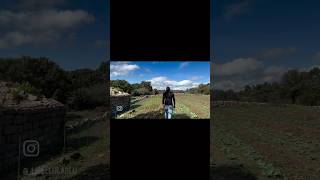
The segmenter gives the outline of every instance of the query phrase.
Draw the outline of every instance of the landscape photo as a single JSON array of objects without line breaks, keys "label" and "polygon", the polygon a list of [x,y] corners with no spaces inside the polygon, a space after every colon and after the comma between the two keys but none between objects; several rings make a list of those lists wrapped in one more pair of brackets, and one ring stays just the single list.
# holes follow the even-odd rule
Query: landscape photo
[{"label": "landscape photo", "polygon": [[109,179],[109,136],[107,82],[108,67],[107,60],[109,55],[107,38],[108,26],[108,2],[103,0],[95,1],[79,0],[75,1],[63,0],[33,0],[29,1],[19,0],[5,1],[1,2],[0,13],[0,179],[8,180],[47,179],[85,179],[92,178]]},{"label": "landscape photo", "polygon": [[320,47],[316,40],[319,36],[320,25],[315,23],[320,17],[318,12],[319,2],[315,1],[304,2],[300,1],[281,1],[271,0],[267,1],[259,0],[254,1],[246,0],[232,0],[228,1],[213,1],[213,15],[212,19],[214,26],[212,39],[213,65],[213,87],[211,109],[211,158],[210,163],[211,179],[231,179],[250,180],[261,179],[276,180],[280,179],[301,180],[317,180],[320,176],[319,166],[320,162],[320,86]]},{"label": "landscape photo", "polygon": [[172,119],[210,119],[210,62],[184,61],[144,61],[132,62],[110,61],[110,100],[112,117],[118,119],[166,119],[165,113],[166,109],[164,101],[164,95],[168,86],[174,97],[176,104],[172,103],[170,114]]}]

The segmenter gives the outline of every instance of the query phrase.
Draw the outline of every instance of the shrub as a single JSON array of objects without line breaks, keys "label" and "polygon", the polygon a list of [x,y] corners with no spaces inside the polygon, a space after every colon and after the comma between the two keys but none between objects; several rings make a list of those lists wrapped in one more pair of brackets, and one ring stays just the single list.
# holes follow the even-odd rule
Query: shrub
[{"label": "shrub", "polygon": [[132,95],[135,96],[146,95],[150,95],[153,93],[151,92],[146,88],[142,87],[143,88],[139,88],[132,91]]},{"label": "shrub", "polygon": [[108,102],[108,98],[106,92],[106,88],[104,84],[99,84],[86,88],[80,88],[71,93],[71,95],[67,103],[72,109],[78,110],[89,109],[93,109],[97,107],[98,106],[102,106],[107,105]]},{"label": "shrub", "polygon": [[37,96],[40,96],[41,92],[40,94],[40,90],[37,89],[28,82],[25,81],[23,82],[19,85],[17,89],[19,90],[17,91],[23,91],[23,92]]},{"label": "shrub", "polygon": [[15,88],[10,91],[10,93],[14,101],[16,101],[18,103],[27,98],[27,94],[36,95],[34,96],[39,96],[41,95],[40,90],[39,90],[34,87],[28,82],[24,81]]}]

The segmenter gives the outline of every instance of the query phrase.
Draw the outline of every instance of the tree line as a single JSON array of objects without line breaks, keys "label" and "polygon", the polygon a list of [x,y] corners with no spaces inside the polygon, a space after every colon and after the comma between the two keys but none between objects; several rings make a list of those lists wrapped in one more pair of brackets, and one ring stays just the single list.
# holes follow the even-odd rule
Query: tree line
[{"label": "tree line", "polygon": [[279,82],[271,82],[273,83],[266,82],[261,84],[251,85],[246,85],[243,89],[239,91],[229,90],[213,90],[213,98],[216,100],[233,100],[237,101],[260,102],[270,103],[291,104],[296,104],[314,106],[320,106],[320,68],[316,67],[308,71],[290,70],[284,74]]},{"label": "tree line", "polygon": [[202,94],[209,95],[210,93],[210,83],[206,84],[201,84],[197,87],[188,89],[186,91],[187,93],[198,94]]},{"label": "tree line", "polygon": [[124,80],[110,80],[110,86],[118,89],[122,91],[130,94],[136,96],[145,95],[158,94],[158,90],[153,88],[151,85],[151,82],[145,81],[140,82],[142,83],[138,83],[130,84],[128,81]]},{"label": "tree line", "polygon": [[[134,96],[157,94],[163,93],[165,91],[163,90],[153,89],[151,82],[147,81],[142,81],[141,83],[137,83],[131,84],[127,81],[125,80],[111,80],[110,82],[110,86],[116,88],[117,88],[122,91],[130,94]],[[201,84],[197,87],[188,89],[184,91],[185,90],[173,90],[175,89],[171,90],[176,93],[185,93],[202,94],[206,94],[206,95],[210,94],[210,85],[209,83],[207,84]]]},{"label": "tree line", "polygon": [[105,105],[108,101],[108,97],[106,95],[106,85],[108,74],[108,68],[106,63],[101,63],[97,69],[82,69],[66,71],[48,58],[44,57],[35,58],[26,56],[16,58],[0,58],[0,81],[7,81],[21,83],[23,84],[27,82],[48,98],[53,98],[65,104],[74,109],[83,109],[92,108]]}]

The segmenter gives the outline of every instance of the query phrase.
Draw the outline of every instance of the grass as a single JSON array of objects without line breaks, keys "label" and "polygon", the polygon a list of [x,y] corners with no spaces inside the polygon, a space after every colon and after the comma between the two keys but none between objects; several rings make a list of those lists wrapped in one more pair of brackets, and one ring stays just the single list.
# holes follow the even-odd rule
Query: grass
[{"label": "grass", "polygon": [[[180,119],[180,118],[185,119],[185,118],[198,119],[210,119],[210,96],[206,95],[182,94],[175,94],[176,104],[176,108],[174,109],[173,118]],[[132,99],[131,109],[124,113],[117,116],[116,118],[122,119],[139,118],[147,119],[149,118],[160,119],[164,118],[163,109],[161,102],[163,97],[160,95],[149,96],[138,101],[136,97],[133,101]]]},{"label": "grass", "polygon": [[[214,108],[211,126],[212,130],[211,135],[212,140],[211,145],[211,164],[215,164],[216,167],[223,166],[233,167],[240,164],[244,167],[257,179],[305,179],[316,180],[320,175],[318,168],[320,155],[319,149],[320,139],[320,110],[310,108],[301,106],[276,106],[268,105],[264,106],[246,106],[248,107],[239,106],[224,108]],[[219,177],[214,178],[219,179]]]},{"label": "grass", "polygon": [[[52,157],[48,160],[43,163],[36,168],[43,168],[52,170],[56,169],[60,169],[63,173],[62,174],[42,173],[36,176],[23,176],[21,180],[33,179],[42,180],[46,179],[47,180],[62,179],[60,180],[83,179],[99,178],[102,179],[110,179],[109,170],[110,159],[109,156],[110,151],[109,128],[107,119],[98,120],[91,124],[81,128],[81,130],[74,133],[67,134],[66,139],[66,147],[65,151]],[[68,121],[78,121],[84,118],[96,118],[101,116],[101,112],[102,111],[98,110],[71,112],[67,114]],[[80,159],[73,159],[72,156],[80,153]]]}]

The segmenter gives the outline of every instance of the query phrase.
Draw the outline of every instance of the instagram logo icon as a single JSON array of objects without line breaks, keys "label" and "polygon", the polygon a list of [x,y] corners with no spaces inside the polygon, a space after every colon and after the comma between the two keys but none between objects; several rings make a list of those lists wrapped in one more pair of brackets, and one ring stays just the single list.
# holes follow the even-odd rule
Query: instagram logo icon
[{"label": "instagram logo icon", "polygon": [[40,145],[38,141],[34,140],[26,140],[25,142],[24,140],[23,147],[23,152],[24,156],[29,157],[37,157],[39,155],[39,151]]}]

